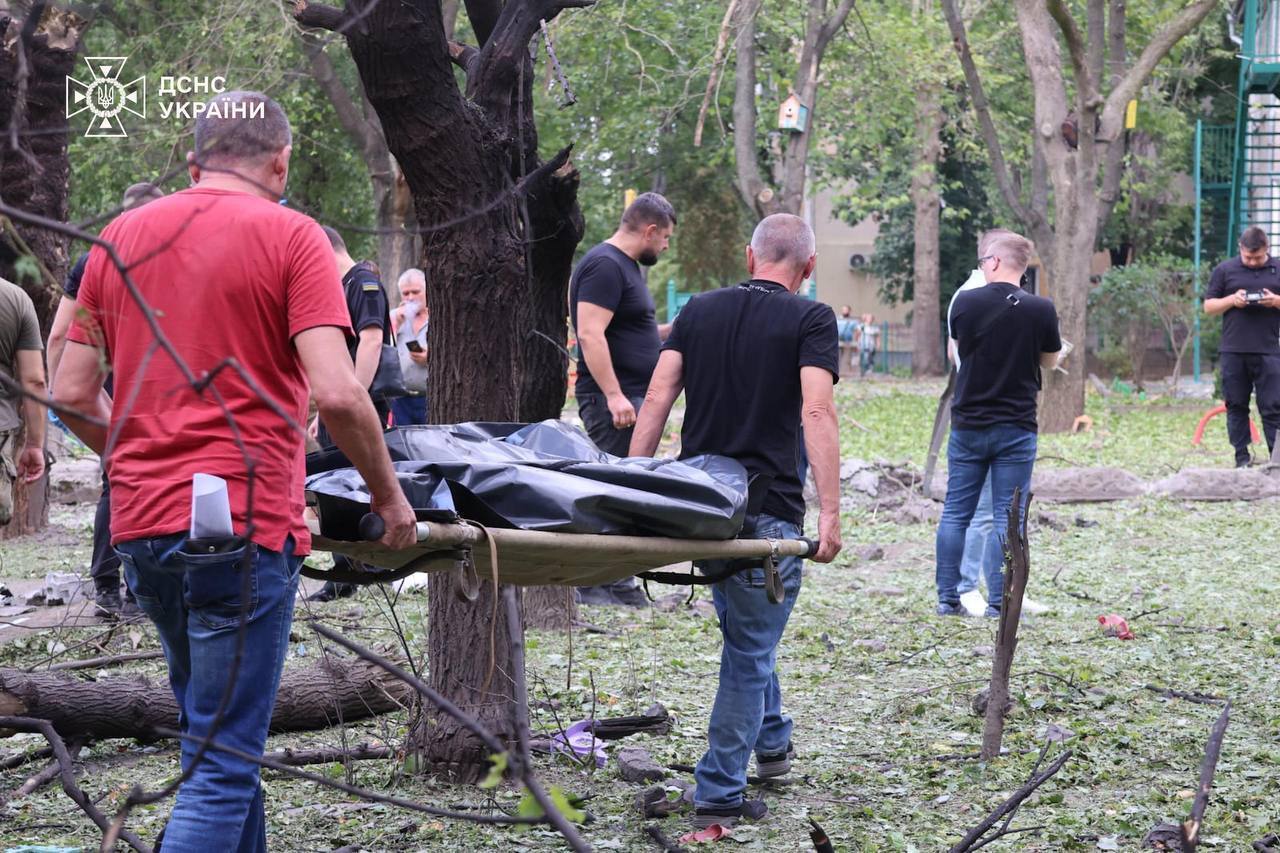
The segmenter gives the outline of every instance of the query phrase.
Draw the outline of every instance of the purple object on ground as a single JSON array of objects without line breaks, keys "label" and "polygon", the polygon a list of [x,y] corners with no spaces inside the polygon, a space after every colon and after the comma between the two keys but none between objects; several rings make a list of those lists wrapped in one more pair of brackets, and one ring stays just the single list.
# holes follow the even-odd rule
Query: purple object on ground
[{"label": "purple object on ground", "polygon": [[597,767],[603,767],[607,759],[604,742],[595,737],[591,730],[595,723],[595,720],[584,720],[573,724],[565,731],[552,738],[552,748],[557,751],[564,752],[571,752],[580,757],[585,757],[593,753]]}]

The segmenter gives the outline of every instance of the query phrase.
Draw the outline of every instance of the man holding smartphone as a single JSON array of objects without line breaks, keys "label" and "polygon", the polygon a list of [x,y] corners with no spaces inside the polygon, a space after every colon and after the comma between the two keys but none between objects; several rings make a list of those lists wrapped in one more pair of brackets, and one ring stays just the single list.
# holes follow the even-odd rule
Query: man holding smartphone
[{"label": "man holding smartphone", "polygon": [[1255,393],[1269,454],[1274,447],[1276,431],[1280,424],[1280,270],[1270,255],[1267,235],[1261,228],[1254,226],[1244,230],[1239,240],[1240,255],[1223,262],[1214,269],[1205,293],[1204,310],[1207,315],[1223,315],[1219,365],[1223,396],[1227,411],[1228,437],[1235,451],[1236,468],[1251,465],[1249,415],[1250,396]]}]

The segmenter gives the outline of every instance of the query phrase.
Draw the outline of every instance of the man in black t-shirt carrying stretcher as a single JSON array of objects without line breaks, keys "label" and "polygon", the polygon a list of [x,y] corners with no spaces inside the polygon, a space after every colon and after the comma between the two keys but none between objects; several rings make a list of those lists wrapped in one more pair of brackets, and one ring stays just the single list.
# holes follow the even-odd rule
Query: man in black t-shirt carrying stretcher
[{"label": "man in black t-shirt carrying stretcher", "polygon": [[[830,562],[840,550],[838,433],[833,394],[839,364],[836,319],[830,307],[794,295],[815,266],[814,233],[801,218],[778,213],[758,224],[746,253],[750,282],[693,296],[676,319],[649,386],[630,447],[632,456],[651,456],[656,450],[673,404],[683,389],[687,400],[681,432],[681,458],[709,452],[735,458],[751,475],[772,478],[759,515],[742,535],[758,539],[800,539],[805,512],[799,468],[800,442],[806,444],[820,503],[817,562]],[[801,586],[801,558],[785,556],[776,565],[785,594],[778,604],[768,600],[763,569],[755,568],[733,574],[713,586],[713,598],[724,640],[718,688],[709,724],[709,749],[696,767],[695,825],[701,827],[763,817],[767,810],[761,800],[743,800],[749,758],[755,752],[759,777],[783,776],[790,770],[792,720],[783,712],[776,663],[777,649]]]}]

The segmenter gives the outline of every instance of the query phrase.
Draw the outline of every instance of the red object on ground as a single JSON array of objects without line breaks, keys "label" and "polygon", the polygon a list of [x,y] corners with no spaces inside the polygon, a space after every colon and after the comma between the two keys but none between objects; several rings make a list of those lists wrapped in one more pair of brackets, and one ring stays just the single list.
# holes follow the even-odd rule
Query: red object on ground
[{"label": "red object on ground", "polygon": [[1129,628],[1125,619],[1117,614],[1106,614],[1097,617],[1099,623],[1103,628],[1105,636],[1113,636],[1121,640],[1132,640],[1137,638]]},{"label": "red object on ground", "polygon": [[[1209,421],[1218,414],[1222,414],[1226,412],[1226,405],[1220,402],[1218,405],[1210,409],[1203,415],[1195,429],[1192,442],[1193,446],[1199,446],[1202,442],[1204,431]],[[1250,426],[1251,438],[1252,443],[1257,443],[1261,440],[1258,429],[1251,417],[1249,422]]]},{"label": "red object on ground", "polygon": [[728,837],[730,834],[729,830],[719,824],[713,824],[706,828],[685,834],[679,838],[680,844],[685,844],[695,842],[716,841]]}]

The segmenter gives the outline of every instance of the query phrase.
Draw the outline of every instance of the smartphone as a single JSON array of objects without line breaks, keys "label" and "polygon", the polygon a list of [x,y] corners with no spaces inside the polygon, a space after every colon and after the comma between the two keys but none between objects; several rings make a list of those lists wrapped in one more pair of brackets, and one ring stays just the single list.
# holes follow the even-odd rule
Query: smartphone
[{"label": "smartphone", "polygon": [[407,350],[414,353],[419,353],[423,351],[423,348],[419,342],[415,340],[409,340],[405,345]]}]

